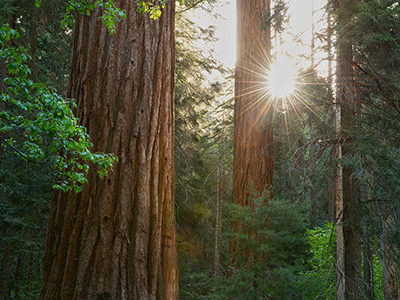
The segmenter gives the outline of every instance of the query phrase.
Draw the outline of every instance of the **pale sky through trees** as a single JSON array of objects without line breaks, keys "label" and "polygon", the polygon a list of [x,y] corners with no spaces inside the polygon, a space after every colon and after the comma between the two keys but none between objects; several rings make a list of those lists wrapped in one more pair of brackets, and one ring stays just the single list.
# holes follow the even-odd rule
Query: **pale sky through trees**
[{"label": "pale sky through trees", "polygon": [[[214,54],[220,61],[230,68],[234,68],[236,57],[236,0],[228,0],[225,2],[221,1],[221,4],[213,11],[222,16],[216,19],[204,12],[196,11],[194,21],[203,27],[207,27],[213,24],[216,28],[216,37],[220,40],[209,48],[214,48]],[[311,19],[312,5],[312,0],[287,0],[289,8],[288,14],[290,19],[290,26],[282,36],[284,51],[293,56],[303,55],[301,54],[309,55],[310,53],[312,18]],[[314,0],[314,9],[315,11],[314,18],[316,26],[315,31],[317,32],[326,27],[326,16],[324,8],[326,4],[326,0]],[[292,44],[293,36],[298,36],[303,42],[303,46]],[[321,63],[318,70],[324,72],[327,67],[327,63]],[[304,67],[308,67],[310,62],[302,61],[300,64]],[[319,59],[317,54],[315,61],[318,63]],[[272,5],[275,3],[272,0]]]}]

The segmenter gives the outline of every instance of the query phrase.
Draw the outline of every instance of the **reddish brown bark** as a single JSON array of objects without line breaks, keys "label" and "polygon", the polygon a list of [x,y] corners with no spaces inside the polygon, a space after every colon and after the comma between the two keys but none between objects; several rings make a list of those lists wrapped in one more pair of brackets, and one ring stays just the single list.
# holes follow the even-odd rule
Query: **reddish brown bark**
[{"label": "reddish brown bark", "polygon": [[41,299],[178,299],[176,246],[175,239],[173,138],[174,46],[174,1],[169,1],[158,20],[154,21],[147,16],[137,12],[135,1],[119,0],[115,4],[125,10],[128,17],[120,23],[115,34],[110,34],[98,19],[100,12],[95,10],[91,16],[79,16],[76,20],[73,43],[73,52],[70,75],[69,96],[77,100],[77,115],[82,125],[86,126],[94,146],[93,151],[112,152],[120,158],[111,175],[101,180],[94,169],[90,170],[83,192],[78,194],[55,192],[52,204],[44,265],[45,271]]},{"label": "reddish brown bark", "polygon": [[[272,121],[267,119],[270,114],[271,102],[267,99],[265,73],[271,62],[270,54],[271,48],[270,25],[265,22],[270,15],[270,0],[237,0],[237,58],[235,74],[234,136],[233,188],[233,203],[243,206],[253,206],[250,196],[260,196],[267,190],[266,200],[272,197],[273,169],[274,158]],[[233,258],[232,265],[237,264],[237,242],[232,242],[231,247]],[[254,261],[254,254],[247,248],[245,255],[248,261]],[[237,231],[241,230],[241,224],[233,224]],[[254,237],[254,232],[249,234]]]},{"label": "reddish brown bark", "polygon": [[270,63],[271,38],[269,24],[263,23],[270,14],[270,0],[237,0],[237,62],[235,74],[234,144],[233,193],[233,202],[242,205],[250,205],[249,196],[254,192],[261,195],[266,187],[272,194],[273,174],[273,136],[271,120],[268,120],[268,113],[272,104],[268,100],[265,88],[265,71]]}]

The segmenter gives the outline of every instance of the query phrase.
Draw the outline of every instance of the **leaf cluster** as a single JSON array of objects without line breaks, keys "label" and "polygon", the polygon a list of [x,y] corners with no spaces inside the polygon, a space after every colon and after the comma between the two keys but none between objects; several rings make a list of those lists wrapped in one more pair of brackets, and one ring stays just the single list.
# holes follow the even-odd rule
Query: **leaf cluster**
[{"label": "leaf cluster", "polygon": [[[67,3],[66,11],[63,16],[62,24],[67,28],[71,28],[74,22],[74,18],[76,13],[81,15],[85,15],[90,16],[96,8],[100,9],[101,13],[99,17],[98,17],[108,29],[111,33],[115,33],[117,24],[119,22],[126,17],[125,11],[118,8],[115,4],[113,0],[104,1],[102,0],[68,0]],[[41,1],[35,1],[39,7],[41,5]]]},{"label": "leaf cluster", "polygon": [[90,149],[92,145],[84,127],[78,125],[78,121],[72,113],[71,108],[74,104],[72,100],[65,100],[50,88],[41,83],[35,83],[27,77],[31,72],[27,64],[29,57],[25,49],[21,47],[15,48],[6,44],[10,39],[18,37],[18,33],[7,26],[2,26],[0,33],[0,57],[4,62],[8,73],[4,80],[5,88],[0,95],[0,105],[5,109],[1,112],[0,131],[3,135],[2,140],[4,146],[11,148],[26,160],[39,162],[45,160],[48,153],[52,153],[51,162],[58,174],[58,181],[54,187],[64,190],[73,190],[77,192],[81,190],[83,185],[86,181],[85,175],[88,171],[90,163],[100,167],[99,176],[105,176],[108,170],[117,159],[113,155],[97,153],[92,153]]}]

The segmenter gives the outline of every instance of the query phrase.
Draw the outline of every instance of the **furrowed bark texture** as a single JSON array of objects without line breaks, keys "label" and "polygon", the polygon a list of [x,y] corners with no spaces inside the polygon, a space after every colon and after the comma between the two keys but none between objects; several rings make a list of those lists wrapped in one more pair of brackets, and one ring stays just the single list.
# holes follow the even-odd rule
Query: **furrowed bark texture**
[{"label": "furrowed bark texture", "polygon": [[270,0],[237,0],[237,7],[237,48],[237,58],[235,76],[234,142],[233,197],[233,202],[242,206],[249,205],[249,195],[254,192],[261,195],[266,187],[272,194],[273,172],[273,138],[272,125],[266,118],[272,105],[268,100],[265,89],[265,71],[270,63],[270,54],[271,44],[269,24],[264,24],[264,20],[270,13]]},{"label": "furrowed bark texture", "polygon": [[45,273],[41,299],[178,299],[176,244],[175,240],[173,139],[174,49],[174,1],[168,1],[159,20],[153,21],[148,15],[137,13],[135,0],[115,0],[117,6],[125,10],[127,17],[117,25],[117,32],[111,35],[98,19],[101,11],[94,11],[92,16],[80,16],[76,18],[69,89],[69,96],[77,100],[77,114],[82,125],[87,127],[95,151],[112,152],[120,158],[110,175],[103,180],[98,177],[95,168],[91,168],[83,192],[78,194],[55,192],[53,197],[45,257]]}]

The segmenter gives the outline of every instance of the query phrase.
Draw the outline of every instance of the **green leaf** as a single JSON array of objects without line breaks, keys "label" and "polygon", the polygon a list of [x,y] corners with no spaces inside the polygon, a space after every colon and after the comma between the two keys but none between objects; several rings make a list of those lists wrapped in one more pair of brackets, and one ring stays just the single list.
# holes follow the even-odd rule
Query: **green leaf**
[{"label": "green leaf", "polygon": [[89,169],[89,165],[94,165],[98,167],[100,176],[105,176],[117,159],[114,155],[99,153],[93,153],[89,150],[92,146],[85,127],[78,125],[78,121],[71,111],[70,106],[76,106],[73,100],[65,100],[51,89],[40,83],[35,83],[27,77],[31,70],[26,64],[29,58],[24,48],[15,48],[5,43],[11,38],[19,35],[15,32],[11,31],[7,25],[0,28],[0,57],[4,58],[4,64],[13,76],[3,79],[7,86],[6,91],[0,94],[0,101],[7,103],[6,108],[0,114],[0,131],[5,132],[17,132],[24,142],[13,145],[12,137],[5,142],[12,147],[16,154],[22,156],[23,160],[43,161],[50,151],[53,156],[52,163],[54,168],[58,173],[58,183],[54,186],[64,191],[72,190],[76,192],[81,191],[86,180],[85,176]]}]

